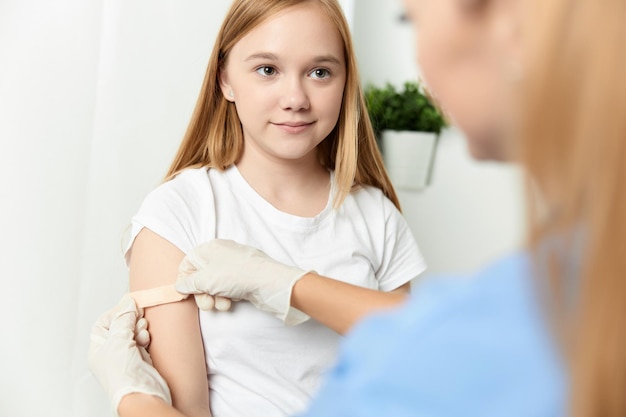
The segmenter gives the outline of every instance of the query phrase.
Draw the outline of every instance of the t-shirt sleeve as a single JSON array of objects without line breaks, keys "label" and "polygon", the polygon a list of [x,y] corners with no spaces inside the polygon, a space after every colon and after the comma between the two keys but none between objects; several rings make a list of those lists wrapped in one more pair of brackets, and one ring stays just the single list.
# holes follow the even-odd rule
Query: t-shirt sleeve
[{"label": "t-shirt sleeve", "polygon": [[385,229],[384,244],[382,247],[382,257],[381,262],[376,274],[380,290],[385,291],[391,291],[412,280],[425,271],[426,264],[413,235],[405,219],[392,202],[384,197],[385,224],[384,231]]},{"label": "t-shirt sleeve", "polygon": [[204,242],[215,235],[215,226],[213,196],[205,170],[190,170],[182,173],[177,177],[161,185],[148,194],[137,213],[132,219],[130,237],[125,249],[125,261],[129,262],[134,240],[143,228],[148,228],[171,243],[186,254],[199,244]]},{"label": "t-shirt sleeve", "polygon": [[534,293],[509,277],[516,274],[518,266],[510,263],[489,278],[465,283],[468,277],[458,277],[443,280],[428,278],[418,284],[411,302],[396,311],[372,316],[355,327],[342,344],[339,361],[312,402],[309,411],[301,417],[372,417],[384,415],[399,417],[419,416],[440,417],[473,416],[496,417],[520,417],[524,416],[551,417],[564,416],[564,375],[546,332],[545,324],[533,303],[528,301]]}]

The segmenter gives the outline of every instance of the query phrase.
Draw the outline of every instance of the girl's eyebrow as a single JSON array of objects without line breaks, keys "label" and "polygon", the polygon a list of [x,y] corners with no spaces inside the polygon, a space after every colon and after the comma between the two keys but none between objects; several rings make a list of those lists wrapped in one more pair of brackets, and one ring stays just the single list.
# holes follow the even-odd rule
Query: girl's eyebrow
[{"label": "girl's eyebrow", "polygon": [[[262,60],[273,61],[277,61],[279,60],[278,56],[272,53],[266,52],[258,52],[260,53],[255,53],[247,57],[244,61]],[[342,65],[340,59],[333,55],[329,54],[330,55],[323,55],[314,57],[312,61],[317,64],[325,63],[338,65]]]},{"label": "girl's eyebrow", "polygon": [[317,64],[323,63],[334,64],[339,66],[342,65],[341,61],[336,57],[333,55],[322,55],[324,56],[319,56],[315,57],[313,61]]},{"label": "girl's eyebrow", "polygon": [[277,61],[278,57],[274,54],[266,52],[260,52],[251,55],[246,58],[245,61],[257,60],[261,59],[262,60],[268,60]]}]

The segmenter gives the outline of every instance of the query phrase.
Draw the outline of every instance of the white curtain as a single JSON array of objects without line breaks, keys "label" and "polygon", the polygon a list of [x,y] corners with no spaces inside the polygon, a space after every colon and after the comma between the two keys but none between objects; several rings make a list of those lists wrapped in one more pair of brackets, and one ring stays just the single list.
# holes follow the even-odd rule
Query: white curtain
[{"label": "white curtain", "polygon": [[[122,242],[127,224],[146,193],[160,182],[176,149],[191,114],[215,36],[231,0],[210,1],[120,0],[0,0],[0,266],[2,273],[2,300],[0,304],[0,416],[90,417],[111,415],[104,394],[88,371],[86,360],[90,327],[100,313],[114,305],[127,288],[127,272],[122,260]],[[346,1],[348,12],[353,1]]]}]

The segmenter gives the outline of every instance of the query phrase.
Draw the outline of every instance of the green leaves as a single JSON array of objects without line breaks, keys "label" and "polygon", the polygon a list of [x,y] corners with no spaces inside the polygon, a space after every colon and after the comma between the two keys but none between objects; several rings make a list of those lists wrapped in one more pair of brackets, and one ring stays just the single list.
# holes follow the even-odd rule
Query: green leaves
[{"label": "green leaves", "polygon": [[421,86],[414,82],[405,82],[403,91],[397,91],[395,87],[388,82],[383,89],[368,85],[365,92],[368,110],[374,129],[377,134],[386,129],[400,131],[406,130],[411,131],[419,131],[440,133],[441,129],[446,126],[446,122],[439,112],[422,92]]}]

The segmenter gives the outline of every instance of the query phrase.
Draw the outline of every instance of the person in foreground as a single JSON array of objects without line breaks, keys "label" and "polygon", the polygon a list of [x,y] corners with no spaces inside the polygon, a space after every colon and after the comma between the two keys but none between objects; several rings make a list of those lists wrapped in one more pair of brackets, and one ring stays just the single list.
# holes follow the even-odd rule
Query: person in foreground
[{"label": "person in foreground", "polygon": [[[626,196],[622,180],[626,177],[626,120],[621,113],[626,106],[626,55],[622,50],[626,39],[626,2],[615,0],[405,0],[408,15],[419,29],[418,46],[420,67],[431,90],[459,128],[466,134],[471,153],[478,158],[510,158],[522,164],[528,176],[528,244],[524,251],[501,259],[471,277],[429,278],[415,286],[411,300],[396,311],[373,315],[355,326],[344,341],[338,361],[304,416],[537,416],[614,417],[626,415],[626,279]],[[90,366],[114,399],[125,394],[119,404],[120,416],[130,415],[133,408],[153,416],[176,415],[163,399],[167,392],[133,340],[135,321],[142,315],[130,301],[113,309],[94,330]],[[216,241],[197,249],[186,261],[197,266],[179,277],[178,291],[247,299],[257,295],[251,278],[268,270],[254,265],[269,264],[274,271],[287,270],[258,251],[232,242]],[[232,265],[237,254],[254,254],[248,264]],[[293,283],[292,305],[297,307],[297,289],[312,273]],[[123,373],[120,369],[141,368],[142,372]],[[265,303],[257,298],[255,305],[263,310]]]}]

